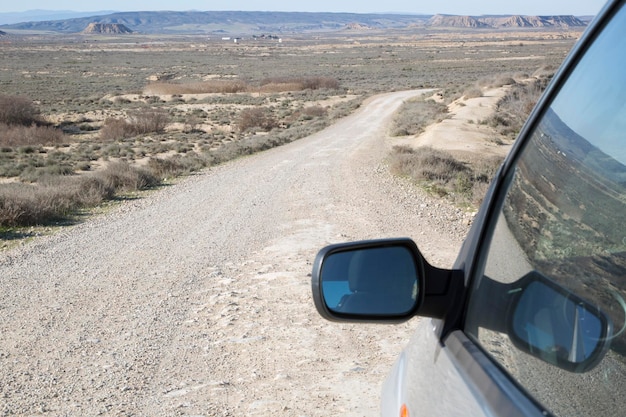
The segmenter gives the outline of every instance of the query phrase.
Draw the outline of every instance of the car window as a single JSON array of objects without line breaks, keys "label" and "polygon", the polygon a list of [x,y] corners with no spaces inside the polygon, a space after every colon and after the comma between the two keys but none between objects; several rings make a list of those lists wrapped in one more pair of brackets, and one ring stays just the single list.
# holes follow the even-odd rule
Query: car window
[{"label": "car window", "polygon": [[[525,389],[546,408],[556,415],[596,416],[601,415],[626,415],[626,404],[623,397],[626,380],[626,135],[626,14],[623,7],[586,53],[545,112],[515,165],[506,196],[498,213],[492,238],[486,254],[484,268],[473,282],[465,328],[466,332]],[[539,275],[570,293],[577,300],[583,300],[607,318],[612,329],[601,338],[610,348],[590,367],[565,369],[558,360],[550,360],[551,348],[556,359],[563,348],[566,356],[573,357],[573,349],[554,343],[563,324],[553,324],[539,311],[533,312],[535,322],[522,329],[532,328],[543,347],[542,354],[518,348],[500,317],[510,315],[512,293],[520,289],[510,285],[530,275]],[[595,318],[593,324],[586,325],[598,342],[601,324]],[[531,308],[542,297],[537,293],[524,301],[524,308]],[[591,348],[593,340],[587,344],[579,343],[578,355],[592,354],[579,351]]]}]

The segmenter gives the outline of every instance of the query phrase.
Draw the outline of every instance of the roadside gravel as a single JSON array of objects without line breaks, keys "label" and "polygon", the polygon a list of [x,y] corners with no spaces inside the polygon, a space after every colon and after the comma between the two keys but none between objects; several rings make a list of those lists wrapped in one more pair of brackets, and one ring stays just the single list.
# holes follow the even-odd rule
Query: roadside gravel
[{"label": "roadside gravel", "polygon": [[422,92],[414,91],[379,95],[366,102],[359,111],[317,134],[285,146],[218,166],[134,201],[125,202],[111,212],[23,246],[0,253],[0,416],[18,415],[283,416],[377,416],[380,385],[391,364],[409,338],[415,321],[391,326],[334,324],[322,320],[315,311],[310,295],[310,269],[315,254],[323,245],[350,240],[398,236],[412,237],[430,262],[438,266],[451,266],[473,216],[428,195],[389,173],[383,159],[393,142],[385,136],[387,123],[403,100]]}]

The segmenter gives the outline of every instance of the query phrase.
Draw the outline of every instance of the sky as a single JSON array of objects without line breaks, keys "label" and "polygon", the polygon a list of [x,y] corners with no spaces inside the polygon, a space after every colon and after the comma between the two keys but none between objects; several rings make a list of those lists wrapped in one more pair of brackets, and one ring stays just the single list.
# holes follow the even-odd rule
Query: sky
[{"label": "sky", "polygon": [[216,11],[221,10],[335,12],[373,13],[388,12],[396,12],[416,14],[446,14],[469,15],[502,14],[540,15],[595,15],[604,6],[605,0],[446,0],[442,1],[424,0],[387,0],[383,1],[359,0],[317,0],[313,1],[293,0],[133,0],[109,0],[102,2],[90,2],[82,0],[23,0],[12,2],[4,0],[0,6],[0,12],[22,12],[35,9],[52,10],[91,11],[107,10],[126,11],[171,10],[181,11],[186,10]]},{"label": "sky", "polygon": [[626,129],[626,74],[623,69],[626,64],[626,56],[623,52],[626,48],[626,39],[623,28],[626,27],[626,12],[623,11],[607,26],[594,45],[585,55],[559,93],[552,106],[563,122],[577,133],[604,152],[626,165],[626,148],[623,140]]}]

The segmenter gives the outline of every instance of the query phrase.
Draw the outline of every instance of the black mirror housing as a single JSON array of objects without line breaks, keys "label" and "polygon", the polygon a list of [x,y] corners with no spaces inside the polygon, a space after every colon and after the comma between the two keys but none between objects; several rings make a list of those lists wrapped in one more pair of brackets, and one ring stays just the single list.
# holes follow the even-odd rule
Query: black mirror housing
[{"label": "black mirror housing", "polygon": [[332,321],[379,322],[402,322],[412,318],[422,304],[424,292],[424,261],[412,239],[399,238],[395,239],[373,240],[339,244],[324,247],[318,254],[314,262],[312,276],[312,288],[314,303],[319,313],[325,318]]},{"label": "black mirror housing", "polygon": [[354,242],[331,245],[324,248],[317,255],[313,265],[312,278],[312,290],[315,306],[322,317],[332,321],[373,322],[397,323],[406,321],[417,315],[427,317],[442,318],[451,312],[454,305],[459,305],[459,295],[463,287],[463,276],[458,271],[436,268],[428,264],[419,251],[416,244],[410,238],[397,238]]}]

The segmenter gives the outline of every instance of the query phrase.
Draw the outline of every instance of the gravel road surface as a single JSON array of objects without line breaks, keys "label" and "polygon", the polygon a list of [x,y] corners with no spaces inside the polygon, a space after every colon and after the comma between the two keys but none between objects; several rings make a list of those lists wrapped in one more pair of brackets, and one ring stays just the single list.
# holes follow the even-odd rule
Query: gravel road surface
[{"label": "gravel road surface", "polygon": [[0,254],[0,416],[14,415],[209,416],[377,416],[380,386],[393,360],[409,338],[414,322],[390,326],[334,324],[323,320],[316,314],[310,295],[310,269],[316,251],[326,244],[367,238],[407,236],[414,238],[427,259],[438,266],[450,266],[471,221],[470,215],[430,197],[389,174],[383,160],[393,141],[385,137],[389,120],[402,101],[423,92],[413,91],[379,95],[367,101],[357,112],[321,132],[291,144],[213,168],[152,193],[142,199],[125,202],[107,214]]}]

